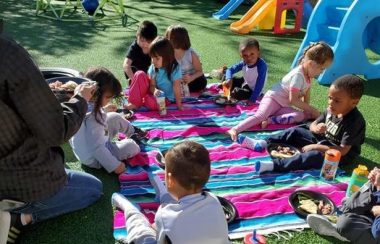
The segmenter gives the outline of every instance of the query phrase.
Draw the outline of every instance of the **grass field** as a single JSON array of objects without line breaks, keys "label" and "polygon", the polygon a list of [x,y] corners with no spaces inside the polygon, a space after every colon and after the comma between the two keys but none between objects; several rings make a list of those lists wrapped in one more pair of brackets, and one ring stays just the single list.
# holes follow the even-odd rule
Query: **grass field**
[{"label": "grass field", "polygon": [[[0,16],[5,22],[5,31],[26,48],[41,67],[66,67],[84,71],[90,66],[101,65],[108,68],[125,84],[122,66],[126,51],[129,45],[134,38],[137,26],[142,20],[147,19],[154,21],[159,29],[159,35],[163,34],[167,26],[178,23],[185,26],[189,31],[193,47],[200,53],[204,71],[208,72],[225,64],[229,65],[239,61],[238,46],[239,41],[246,37],[229,32],[228,26],[231,22],[237,20],[248,10],[247,6],[240,6],[228,20],[220,21],[211,18],[211,14],[224,6],[215,0],[132,0],[124,1],[128,17],[126,27],[121,26],[121,19],[96,22],[92,24],[79,14],[73,14],[70,19],[82,19],[82,22],[62,22],[35,16],[35,2],[27,0],[0,0]],[[74,157],[69,147],[64,145],[68,168],[86,171],[100,178],[104,184],[104,196],[94,205],[82,211],[70,214],[33,226],[27,230],[20,243],[36,244],[49,243],[76,243],[115,243],[112,234],[112,222],[113,210],[110,203],[111,194],[119,189],[116,175],[110,175],[102,171],[89,170],[81,167]],[[269,66],[269,75],[266,89],[288,72],[292,61],[304,36],[304,32],[288,35],[275,35],[268,31],[254,31],[248,35],[256,38],[260,41],[262,57],[266,60]],[[365,82],[365,95],[362,99],[359,106],[367,122],[367,128],[366,139],[360,159],[345,169],[350,172],[358,162],[365,163],[371,167],[380,163],[380,112],[380,80],[373,80]],[[268,243],[335,243],[334,239],[320,237],[311,231],[306,230],[296,234],[289,240],[282,239],[278,240],[274,237],[268,238]],[[321,86],[315,81],[312,90],[312,104],[321,110],[325,109],[327,102],[327,87]],[[371,59],[378,60],[379,56],[371,53]],[[334,60],[338,62],[353,62],[354,60]]]}]

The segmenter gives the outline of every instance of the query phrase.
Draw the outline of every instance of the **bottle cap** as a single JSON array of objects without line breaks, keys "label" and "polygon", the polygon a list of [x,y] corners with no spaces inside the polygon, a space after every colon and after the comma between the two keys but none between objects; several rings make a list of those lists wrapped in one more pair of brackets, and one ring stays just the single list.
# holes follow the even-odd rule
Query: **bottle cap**
[{"label": "bottle cap", "polygon": [[325,159],[327,160],[337,162],[335,161],[340,161],[341,155],[340,151],[339,151],[335,149],[330,149],[325,152]]},{"label": "bottle cap", "polygon": [[357,168],[354,169],[354,173],[360,175],[365,176],[367,177],[369,173],[368,170],[368,169],[365,165],[361,165],[359,164]]}]

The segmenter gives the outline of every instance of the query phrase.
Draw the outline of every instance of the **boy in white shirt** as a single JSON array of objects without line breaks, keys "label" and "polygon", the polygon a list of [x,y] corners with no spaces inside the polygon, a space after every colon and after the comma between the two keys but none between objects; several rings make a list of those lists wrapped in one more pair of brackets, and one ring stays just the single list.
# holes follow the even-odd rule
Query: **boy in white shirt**
[{"label": "boy in white shirt", "polygon": [[125,197],[120,194],[116,193],[112,196],[112,204],[124,211],[128,235],[126,241],[129,243],[179,243],[183,244],[190,243],[199,243],[218,244],[229,243],[227,223],[221,206],[216,196],[211,193],[201,191],[207,182],[210,174],[210,160],[208,150],[201,145],[192,141],[183,141],[173,146],[165,155],[165,175],[166,189],[157,176],[150,176],[150,180],[154,187],[160,199],[161,204],[155,216],[155,227],[151,226],[143,214],[130,202]]}]

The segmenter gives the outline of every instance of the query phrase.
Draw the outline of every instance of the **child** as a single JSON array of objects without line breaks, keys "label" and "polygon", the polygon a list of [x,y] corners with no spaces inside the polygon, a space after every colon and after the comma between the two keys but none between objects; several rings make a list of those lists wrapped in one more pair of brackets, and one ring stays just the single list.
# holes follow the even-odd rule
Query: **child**
[{"label": "child", "polygon": [[[240,56],[244,60],[230,67],[226,71],[226,80],[221,84],[224,86],[229,88],[231,92],[230,96],[238,100],[245,100],[249,99],[250,101],[255,102],[260,95],[266,81],[267,73],[267,66],[264,60],[260,58],[260,50],[259,43],[256,39],[252,38],[247,38],[241,42],[239,46]],[[242,70],[243,77],[239,78],[233,77],[233,75]]]},{"label": "child", "polygon": [[375,167],[368,175],[369,182],[362,186],[359,191],[351,195],[348,199],[344,200],[341,208],[342,214],[338,216],[338,219],[336,225],[330,222],[325,216],[314,214],[308,214],[307,221],[310,226],[316,233],[324,235],[331,236],[344,241],[349,241],[355,243],[364,243],[368,244],[380,242],[380,170]]},{"label": "child", "polygon": [[183,27],[179,25],[173,25],[168,27],[166,31],[165,36],[172,44],[175,52],[175,57],[181,68],[182,74],[182,79],[185,84],[188,84],[190,92],[195,92],[203,90],[207,84],[207,80],[204,76],[201,63],[198,55],[195,51],[191,46],[190,39],[187,30]]},{"label": "child", "polygon": [[156,192],[160,199],[161,204],[155,216],[155,220],[156,230],[153,229],[146,218],[141,214],[139,210],[120,194],[115,193],[112,197],[113,204],[124,211],[128,235],[127,239],[128,243],[134,242],[135,244],[142,243],[199,243],[218,244],[229,243],[227,224],[222,208],[216,196],[211,193],[201,191],[208,180],[210,173],[210,160],[208,151],[201,145],[192,141],[183,141],[173,146],[165,155],[165,177],[166,189],[163,185],[160,179],[156,176],[150,176],[150,179],[156,190]]},{"label": "child", "polygon": [[329,149],[336,149],[340,151],[342,156],[340,161],[340,165],[350,163],[361,153],[361,144],[363,144],[365,136],[365,121],[361,113],[356,107],[363,93],[364,87],[362,78],[352,75],[348,75],[339,78],[330,86],[328,96],[328,107],[310,126],[310,130],[299,127],[286,130],[282,134],[268,138],[268,143],[286,143],[302,149],[302,153],[290,158],[282,159],[275,159],[272,161],[255,163],[257,172],[273,171],[284,172],[292,170],[297,170],[314,168],[321,169],[324,159],[324,153]]},{"label": "child", "polygon": [[122,88],[120,83],[110,71],[102,67],[91,68],[86,72],[85,77],[97,82],[97,89],[92,99],[93,103],[93,110],[87,114],[79,130],[70,140],[70,144],[76,157],[85,165],[92,168],[104,168],[109,172],[113,172],[117,174],[122,174],[125,170],[125,165],[122,161],[132,157],[139,153],[140,149],[136,142],[131,139],[126,139],[119,141],[113,141],[120,131],[124,133],[129,138],[135,131],[132,125],[118,113],[112,112],[106,113],[103,107],[109,103],[111,99],[120,95]]},{"label": "child", "polygon": [[180,84],[182,77],[180,67],[177,62],[174,55],[174,50],[169,40],[162,37],[157,37],[151,44],[149,53],[152,59],[152,64],[149,68],[148,75],[142,71],[138,71],[134,76],[131,83],[128,101],[129,103],[124,107],[128,109],[137,109],[143,105],[150,110],[158,110],[158,105],[155,97],[159,96],[163,91],[166,98],[167,103],[176,102],[178,109],[182,111],[181,90]]},{"label": "child", "polygon": [[319,75],[332,63],[333,57],[333,50],[325,43],[319,42],[311,45],[305,49],[303,57],[300,60],[300,65],[291,71],[278,83],[273,86],[271,90],[267,91],[265,95],[261,101],[258,109],[254,116],[247,118],[231,129],[227,132],[235,142],[237,138],[237,134],[261,123],[263,128],[272,123],[283,124],[287,124],[300,122],[306,119],[316,119],[320,114],[318,110],[310,105],[310,97],[311,79]]},{"label": "child", "polygon": [[126,78],[132,80],[134,73],[140,70],[146,72],[151,64],[151,59],[149,55],[149,47],[151,43],[157,36],[157,27],[151,21],[145,20],[139,26],[136,34],[136,38],[130,46],[128,50],[123,64],[123,68]]}]

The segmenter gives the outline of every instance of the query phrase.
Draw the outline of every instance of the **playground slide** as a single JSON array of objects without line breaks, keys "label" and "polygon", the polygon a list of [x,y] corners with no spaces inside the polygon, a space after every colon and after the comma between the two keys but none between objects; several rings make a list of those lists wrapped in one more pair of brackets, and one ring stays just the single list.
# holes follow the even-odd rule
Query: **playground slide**
[{"label": "playground slide", "polygon": [[239,21],[233,22],[230,26],[230,30],[242,34],[246,34],[257,25],[258,25],[260,21],[264,19],[267,14],[276,7],[277,0],[258,0],[254,5]]},{"label": "playground slide", "polygon": [[223,20],[227,19],[232,12],[245,0],[230,0],[222,9],[217,12],[213,14],[213,17],[219,20]]}]

